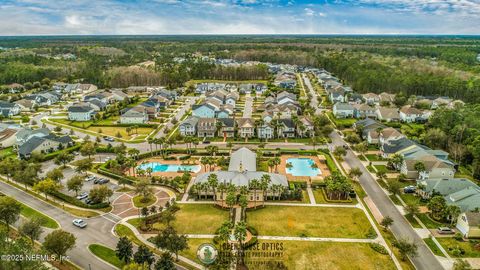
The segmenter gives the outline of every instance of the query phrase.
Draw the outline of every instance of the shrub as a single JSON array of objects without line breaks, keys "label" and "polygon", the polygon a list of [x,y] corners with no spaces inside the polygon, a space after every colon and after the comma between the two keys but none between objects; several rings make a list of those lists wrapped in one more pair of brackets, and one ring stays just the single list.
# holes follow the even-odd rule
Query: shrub
[{"label": "shrub", "polygon": [[388,252],[386,248],[384,246],[377,243],[370,243],[369,246],[375,251],[381,254],[386,255],[388,254]]},{"label": "shrub", "polygon": [[106,202],[96,204],[92,205],[85,204],[85,203],[75,198],[60,192],[56,192],[52,194],[52,195],[61,200],[67,203],[69,203],[76,206],[89,209],[99,209],[108,207],[110,204]]}]

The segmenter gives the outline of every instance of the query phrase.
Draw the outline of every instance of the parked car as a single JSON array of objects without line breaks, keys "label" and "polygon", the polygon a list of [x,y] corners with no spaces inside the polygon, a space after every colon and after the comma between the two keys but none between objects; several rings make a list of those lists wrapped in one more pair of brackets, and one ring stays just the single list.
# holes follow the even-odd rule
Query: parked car
[{"label": "parked car", "polygon": [[210,141],[206,140],[202,142],[204,143],[202,144],[210,144]]},{"label": "parked car", "polygon": [[74,226],[81,228],[85,228],[87,225],[87,223],[82,219],[74,219],[72,223],[73,223]]},{"label": "parked car", "polygon": [[99,182],[103,179],[101,178],[96,178],[93,183],[95,184],[99,184]]},{"label": "parked car", "polygon": [[108,179],[103,178],[97,183],[102,185],[103,184],[109,183],[111,181]]},{"label": "parked car", "polygon": [[94,180],[97,178],[93,175],[88,175],[85,179],[85,181],[89,181]]},{"label": "parked car", "polygon": [[409,186],[404,187],[404,193],[415,193],[416,189],[416,187],[411,185]]},{"label": "parked car", "polygon": [[91,198],[87,198],[85,201],[86,204],[90,205],[94,204],[94,202]]},{"label": "parked car", "polygon": [[113,137],[105,136],[107,137],[104,137],[105,140],[110,142],[114,142],[115,141]]},{"label": "parked car", "polygon": [[83,192],[77,196],[76,199],[81,200],[82,200],[88,197],[88,193],[87,192]]},{"label": "parked car", "polygon": [[437,233],[442,234],[453,234],[455,233],[454,230],[448,227],[441,227],[437,228]]}]

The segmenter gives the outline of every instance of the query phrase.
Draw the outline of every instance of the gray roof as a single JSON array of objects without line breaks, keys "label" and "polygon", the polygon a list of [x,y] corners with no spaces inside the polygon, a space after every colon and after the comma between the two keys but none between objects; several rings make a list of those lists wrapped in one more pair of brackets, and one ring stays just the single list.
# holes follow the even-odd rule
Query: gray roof
[{"label": "gray roof", "polygon": [[256,171],[256,153],[253,152],[247,148],[243,147],[236,151],[231,154],[229,166],[228,170],[231,171],[240,171],[240,167],[242,167],[244,171],[252,171],[250,172]]},{"label": "gray roof", "polygon": [[194,126],[196,126],[199,120],[199,118],[194,116],[191,116],[189,117],[183,121],[182,122],[180,125],[183,125],[188,124]]},{"label": "gray roof", "polygon": [[480,187],[469,187],[464,189],[446,196],[445,197],[446,201],[448,205],[455,205],[459,207],[463,212],[469,211],[473,211],[480,208]]},{"label": "gray roof", "polygon": [[466,212],[465,215],[467,219],[469,225],[472,226],[479,226],[480,224],[480,213],[478,212]]},{"label": "gray roof", "polygon": [[432,179],[418,180],[416,184],[422,185],[425,192],[432,194],[434,191],[439,193],[444,196],[454,193],[469,187],[476,187],[477,185],[471,181],[467,179],[462,178],[442,179],[436,178],[438,179]]},{"label": "gray roof", "polygon": [[354,110],[353,106],[347,103],[342,103],[338,102],[334,104],[335,109],[338,110],[348,110],[352,111]]},{"label": "gray roof", "polygon": [[32,154],[30,153],[45,141],[46,140],[42,137],[33,137],[19,147],[18,152],[20,156],[26,156]]},{"label": "gray roof", "polygon": [[72,106],[68,108],[68,112],[78,113],[82,113],[83,111],[83,113],[93,111],[93,108],[92,108],[88,106],[79,106],[75,105],[73,106]]},{"label": "gray roof", "polygon": [[418,147],[418,144],[411,140],[406,138],[401,138],[401,139],[393,141],[388,142],[390,143],[383,144],[382,148],[383,152],[388,154],[392,154],[404,149],[413,145],[417,145]]},{"label": "gray roof", "polygon": [[23,129],[18,132],[16,136],[18,140],[23,140],[30,136],[34,134],[41,134],[44,136],[46,136],[50,134],[50,130],[47,128],[42,128],[34,130],[30,129]]}]

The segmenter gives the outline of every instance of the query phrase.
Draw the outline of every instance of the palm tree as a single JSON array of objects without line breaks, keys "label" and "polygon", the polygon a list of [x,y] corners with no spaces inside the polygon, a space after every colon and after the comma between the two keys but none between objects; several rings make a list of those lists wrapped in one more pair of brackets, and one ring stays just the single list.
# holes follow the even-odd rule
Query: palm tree
[{"label": "palm tree", "polygon": [[275,163],[273,159],[269,159],[267,162],[267,164],[269,168],[269,172],[272,172],[273,170],[274,165],[275,167]]},{"label": "palm tree", "polygon": [[403,156],[399,154],[394,154],[390,159],[390,161],[395,168],[395,170],[396,168],[398,171],[401,166],[404,160]]},{"label": "palm tree", "polygon": [[266,199],[267,195],[266,192],[267,192],[270,182],[271,184],[271,179],[270,175],[266,174],[263,174],[261,178],[260,186],[263,192],[263,205],[264,205],[267,198]]},{"label": "palm tree", "polygon": [[202,157],[200,160],[200,162],[203,166],[205,170],[205,172],[207,172],[207,168],[206,165],[208,164],[207,157]]},{"label": "palm tree", "polygon": [[273,161],[275,165],[275,172],[278,173],[278,165],[282,164],[281,163],[281,159],[279,157],[275,157],[274,156]]},{"label": "palm tree", "polygon": [[207,179],[207,180],[208,185],[212,188],[213,194],[213,198],[215,202],[216,199],[216,189],[218,185],[218,178],[216,174],[210,174]]},{"label": "palm tree", "polygon": [[152,143],[153,144],[155,140],[155,139],[150,137],[147,139],[147,143],[148,142],[150,149],[150,151],[153,157]]},{"label": "palm tree", "polygon": [[414,164],[414,168],[419,174],[419,179],[421,173],[426,171],[426,167],[424,163],[419,161]]},{"label": "palm tree", "polygon": [[[244,221],[246,217],[246,215],[245,213],[248,206],[248,202],[247,197],[245,194],[242,194],[239,198],[239,204],[241,208],[241,220]],[[244,185],[242,188],[244,187],[247,188]]]},{"label": "palm tree", "polygon": [[363,174],[361,170],[357,167],[355,167],[351,169],[349,173],[349,177],[353,179],[358,180],[359,177]]},{"label": "palm tree", "polygon": [[151,176],[153,171],[152,167],[148,167],[147,169],[146,167],[146,172],[150,178]]},{"label": "palm tree", "polygon": [[224,193],[227,189],[227,184],[226,186],[225,182],[222,182],[221,184],[220,182],[217,188],[218,192],[220,192],[222,203],[223,204],[224,197]]},{"label": "palm tree", "polygon": [[256,206],[257,196],[256,197],[258,187],[260,186],[260,182],[256,179],[252,179],[249,184],[249,189],[253,189],[254,193],[254,207],[256,210]]}]

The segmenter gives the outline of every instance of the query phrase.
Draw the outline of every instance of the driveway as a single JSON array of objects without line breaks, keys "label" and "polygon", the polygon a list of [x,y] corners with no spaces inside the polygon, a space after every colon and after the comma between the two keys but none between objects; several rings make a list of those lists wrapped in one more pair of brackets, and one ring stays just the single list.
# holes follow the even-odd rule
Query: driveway
[{"label": "driveway", "polygon": [[[413,258],[412,261],[416,268],[416,269],[425,270],[430,269],[432,270],[443,269],[443,267],[423,241],[383,191],[375,179],[373,178],[360,161],[351,150],[348,150],[344,160],[349,166],[351,168],[358,167],[363,173],[359,180],[359,181],[369,197],[377,207],[382,216],[390,216],[394,221],[393,225],[390,228],[396,238],[406,238],[411,241],[413,240],[418,247],[418,256]],[[337,132],[333,132],[329,135],[332,140],[331,147],[339,146],[346,144]]]},{"label": "driveway", "polygon": [[243,114],[243,118],[251,118],[253,109],[253,99],[250,94],[249,92],[247,95],[246,93],[245,105]]}]

